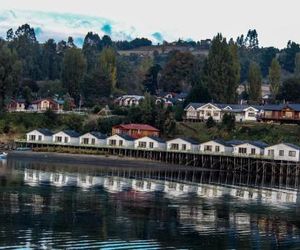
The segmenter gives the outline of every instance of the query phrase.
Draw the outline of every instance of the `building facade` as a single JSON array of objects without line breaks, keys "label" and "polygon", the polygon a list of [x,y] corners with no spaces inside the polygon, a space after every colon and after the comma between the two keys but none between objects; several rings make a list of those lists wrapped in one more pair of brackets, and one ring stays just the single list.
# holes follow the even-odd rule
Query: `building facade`
[{"label": "building facade", "polygon": [[134,138],[141,138],[147,136],[152,136],[159,137],[160,133],[160,131],[156,128],[152,126],[145,124],[120,124],[122,125],[117,125],[112,127],[112,135],[118,134],[127,135],[128,135]]}]

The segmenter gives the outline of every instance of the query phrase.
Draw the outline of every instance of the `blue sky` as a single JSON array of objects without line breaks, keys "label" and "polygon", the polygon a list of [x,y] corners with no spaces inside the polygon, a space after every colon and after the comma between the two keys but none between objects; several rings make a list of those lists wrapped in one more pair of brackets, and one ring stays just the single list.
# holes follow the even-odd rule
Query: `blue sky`
[{"label": "blue sky", "polygon": [[216,33],[220,32],[227,37],[236,37],[251,28],[257,28],[261,45],[268,46],[284,47],[289,39],[300,43],[300,34],[298,14],[300,7],[299,1],[293,0],[253,0],[249,2],[241,0],[187,0],[183,1],[177,0],[105,0],[86,0],[82,1],[68,0],[1,0],[0,11],[0,35],[5,36],[6,31],[11,27],[15,29],[21,24],[28,23],[35,28],[39,40],[44,41],[49,38],[53,38],[57,40],[66,39],[70,34],[79,45],[88,31],[92,31],[102,35],[107,34],[116,40],[131,39],[137,37],[146,37],[156,42],[177,40],[177,38],[199,40],[213,37]]}]

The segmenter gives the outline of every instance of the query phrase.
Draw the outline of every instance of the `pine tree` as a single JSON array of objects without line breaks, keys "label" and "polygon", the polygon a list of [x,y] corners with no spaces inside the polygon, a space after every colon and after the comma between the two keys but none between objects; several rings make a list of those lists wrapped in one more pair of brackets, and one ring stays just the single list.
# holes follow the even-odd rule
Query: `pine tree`
[{"label": "pine tree", "polygon": [[262,78],[260,68],[258,64],[252,62],[250,65],[248,74],[249,94],[249,98],[251,102],[255,103],[259,103],[261,100],[261,94]]},{"label": "pine tree", "polygon": [[300,53],[297,53],[295,57],[295,66],[294,73],[295,77],[300,78]]},{"label": "pine tree", "polygon": [[271,65],[269,68],[269,79],[270,89],[272,96],[272,97],[275,101],[277,95],[278,95],[279,90],[280,86],[281,74],[281,68],[279,63],[277,59],[275,58],[274,58],[271,63]]}]

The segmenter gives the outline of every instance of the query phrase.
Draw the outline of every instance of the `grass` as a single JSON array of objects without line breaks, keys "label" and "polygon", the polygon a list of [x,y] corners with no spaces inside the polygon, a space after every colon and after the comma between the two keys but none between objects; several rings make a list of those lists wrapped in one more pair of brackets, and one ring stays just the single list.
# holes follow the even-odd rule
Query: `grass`
[{"label": "grass", "polygon": [[282,142],[287,142],[296,144],[300,145],[300,125],[282,124],[250,123],[236,123],[236,127],[233,131],[229,132],[223,129],[219,124],[212,128],[207,128],[205,123],[177,123],[176,137],[190,137],[198,140],[201,142],[207,141],[216,138],[227,140],[235,139],[244,140],[260,140],[270,144],[274,144]]}]

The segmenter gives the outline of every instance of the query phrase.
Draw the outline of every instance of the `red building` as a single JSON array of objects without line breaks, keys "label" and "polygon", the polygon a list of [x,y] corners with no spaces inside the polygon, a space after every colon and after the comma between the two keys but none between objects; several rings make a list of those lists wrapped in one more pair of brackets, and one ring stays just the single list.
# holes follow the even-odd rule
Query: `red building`
[{"label": "red building", "polygon": [[300,123],[300,104],[282,104],[278,105],[267,105],[263,107],[263,112],[260,118],[263,121],[271,121],[285,123]]},{"label": "red building", "polygon": [[160,131],[156,128],[146,124],[120,124],[122,125],[117,125],[112,127],[112,135],[119,134],[125,134],[130,136],[134,138],[140,138],[146,136],[154,136],[159,137]]}]

